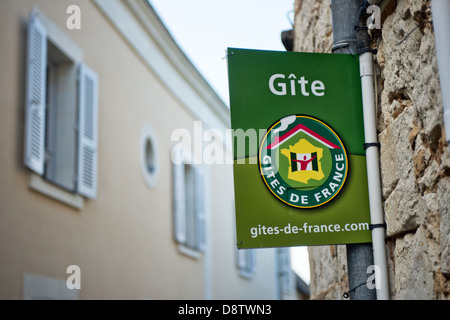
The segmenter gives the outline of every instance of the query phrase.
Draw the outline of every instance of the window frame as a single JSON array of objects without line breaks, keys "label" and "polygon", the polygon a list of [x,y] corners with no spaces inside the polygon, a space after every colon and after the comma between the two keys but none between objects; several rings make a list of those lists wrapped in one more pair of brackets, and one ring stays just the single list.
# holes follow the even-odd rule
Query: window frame
[{"label": "window frame", "polygon": [[[140,148],[141,148],[140,158],[141,162],[141,170],[146,186],[151,189],[156,187],[159,177],[160,172],[159,155],[159,146],[157,138],[152,126],[148,123],[145,123],[141,130]],[[151,145],[151,155],[149,155],[147,148],[149,142]],[[153,169],[151,171],[148,167],[149,161],[152,162]],[[153,159],[149,159],[150,156]]]},{"label": "window frame", "polygon": [[66,56],[57,43],[53,43],[53,40],[48,39],[47,68],[46,91],[47,89],[46,101],[45,144],[44,142],[45,158],[43,178],[48,181],[65,190],[72,193],[76,193],[76,178],[75,180],[77,161],[77,132],[73,129],[77,127],[78,91],[78,70],[79,65]]},{"label": "window frame", "polygon": [[[173,222],[174,228],[174,239],[177,244],[178,251],[187,256],[196,259],[200,259],[205,250],[206,244],[206,217],[205,172],[201,165],[192,164],[190,160],[191,158],[189,153],[178,144],[172,151],[173,173],[173,190],[174,208]],[[192,175],[191,185],[187,185],[186,176],[186,168],[189,168]],[[189,212],[187,210],[188,201],[194,202],[192,203],[194,217],[188,217]],[[190,200],[186,197],[187,193],[186,190],[190,190],[193,194]],[[190,227],[188,223],[189,218],[193,219]]]},{"label": "window frame", "polygon": [[256,249],[237,249],[236,258],[236,265],[239,275],[244,278],[250,281],[255,276],[256,270]]},{"label": "window frame", "polygon": [[291,255],[289,247],[276,248],[277,252],[277,259],[278,271],[280,291],[283,294],[292,294],[294,291],[295,281],[294,272],[291,267]]}]

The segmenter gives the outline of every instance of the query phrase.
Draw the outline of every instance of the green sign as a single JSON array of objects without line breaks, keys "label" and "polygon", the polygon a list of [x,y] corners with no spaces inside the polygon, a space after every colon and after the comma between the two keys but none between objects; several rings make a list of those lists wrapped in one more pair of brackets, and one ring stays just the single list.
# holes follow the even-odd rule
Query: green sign
[{"label": "green sign", "polygon": [[370,220],[365,154],[361,91],[358,56],[352,55],[265,51],[228,48],[228,63],[231,117],[233,136],[235,197],[236,211],[237,243],[239,248],[254,248],[371,242]]}]

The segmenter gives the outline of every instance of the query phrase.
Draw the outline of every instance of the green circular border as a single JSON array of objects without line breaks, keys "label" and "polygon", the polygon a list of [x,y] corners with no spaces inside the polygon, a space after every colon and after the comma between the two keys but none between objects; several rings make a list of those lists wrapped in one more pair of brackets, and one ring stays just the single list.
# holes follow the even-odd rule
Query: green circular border
[{"label": "green circular border", "polygon": [[[287,205],[291,207],[302,209],[311,209],[320,207],[328,203],[332,200],[341,192],[344,185],[346,181],[348,174],[348,169],[349,165],[348,156],[344,144],[340,138],[334,130],[327,124],[321,120],[307,115],[303,115],[295,114],[296,118],[307,118],[318,122],[323,125],[336,137],[340,144],[343,150],[345,157],[346,169],[343,181],[340,185],[339,190],[329,199],[317,205],[311,206],[302,206],[294,205],[280,198],[269,186],[264,174],[262,170],[261,159],[261,155],[264,144],[268,135],[275,126],[280,123],[282,118],[278,120],[273,124],[272,124],[262,140],[260,146],[258,153],[258,165],[261,177],[264,183],[269,190],[278,200]],[[283,182],[285,182],[283,178]],[[327,179],[325,182],[329,180]]]}]

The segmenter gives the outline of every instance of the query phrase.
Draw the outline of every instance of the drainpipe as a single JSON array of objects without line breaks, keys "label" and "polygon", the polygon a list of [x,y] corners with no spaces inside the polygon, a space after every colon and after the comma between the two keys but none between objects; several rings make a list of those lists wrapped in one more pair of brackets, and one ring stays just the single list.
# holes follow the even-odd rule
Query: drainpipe
[{"label": "drainpipe", "polygon": [[358,48],[357,37],[357,33],[354,29],[355,24],[359,11],[361,5],[359,0],[331,0],[332,18],[333,43],[332,52],[335,53],[347,53],[356,54]]},{"label": "drainpipe", "polygon": [[[389,300],[389,288],[385,241],[385,226],[382,205],[379,162],[379,148],[373,145],[366,149],[366,160],[368,180],[369,199],[371,220],[373,255],[375,268],[376,294],[377,300]],[[360,72],[363,98],[364,127],[366,144],[376,144],[378,137],[376,127],[376,120],[373,83],[373,57],[371,52],[365,52],[360,55]]]},{"label": "drainpipe", "polygon": [[[332,0],[333,38],[332,53],[341,53],[360,54],[360,71],[363,101],[364,126],[365,132],[366,156],[372,236],[372,244],[347,244],[347,259],[349,279],[349,291],[351,300],[384,300],[389,299],[389,292],[384,230],[384,219],[382,210],[379,161],[379,152],[377,145],[376,115],[375,110],[373,82],[373,55],[369,45],[369,38],[366,28],[355,28],[355,24],[359,25],[359,20],[370,2],[366,1],[354,0]],[[368,270],[375,271],[376,291],[367,287],[366,283],[369,275]],[[367,269],[374,265],[375,269]]]},{"label": "drainpipe", "polygon": [[450,59],[449,55],[450,49],[450,32],[449,34],[450,26],[450,1],[446,0],[432,0],[431,3],[433,19],[433,24],[435,35],[435,44],[439,70],[439,74],[444,112],[444,123],[446,135],[446,140],[450,148],[450,93],[448,89],[450,86]]}]

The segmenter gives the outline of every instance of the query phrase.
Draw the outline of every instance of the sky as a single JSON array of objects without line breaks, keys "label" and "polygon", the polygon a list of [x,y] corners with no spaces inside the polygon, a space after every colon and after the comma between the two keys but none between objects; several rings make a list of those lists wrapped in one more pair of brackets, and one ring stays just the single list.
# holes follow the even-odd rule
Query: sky
[{"label": "sky", "polygon": [[[151,4],[170,33],[182,50],[224,102],[229,105],[226,51],[227,47],[282,51],[286,51],[281,40],[281,31],[292,29],[294,0],[156,0],[148,0]],[[291,262],[293,270],[309,285],[310,280],[308,256],[306,247],[291,248]]]},{"label": "sky", "polygon": [[226,47],[286,51],[281,42],[281,32],[292,28],[294,0],[159,0],[149,0],[170,33],[191,61],[215,90],[226,104],[229,105],[228,90],[227,63],[225,57]]}]

